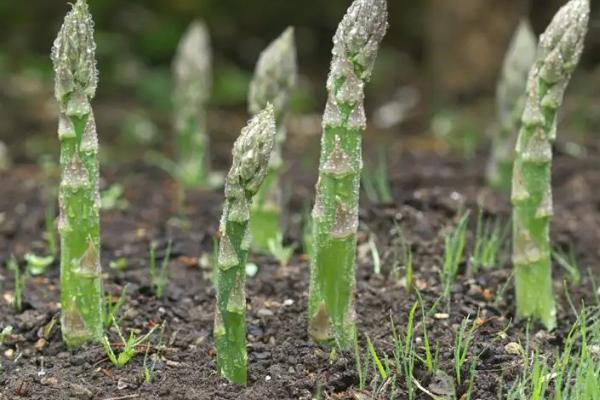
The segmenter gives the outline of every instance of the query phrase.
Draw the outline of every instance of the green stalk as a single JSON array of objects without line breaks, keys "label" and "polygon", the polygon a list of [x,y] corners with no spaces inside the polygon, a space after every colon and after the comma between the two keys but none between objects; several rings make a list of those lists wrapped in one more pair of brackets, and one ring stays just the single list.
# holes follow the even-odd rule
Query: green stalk
[{"label": "green stalk", "polygon": [[362,134],[366,127],[366,120],[363,102],[364,98],[364,86],[370,77],[373,68],[379,45],[385,34],[387,26],[387,0],[355,0],[348,10],[334,37],[333,57],[327,87],[329,94],[324,116],[320,163],[313,217],[313,258],[311,262],[311,277],[309,297],[309,334],[316,342],[328,342],[334,339],[340,347],[349,348],[355,335],[355,315],[353,301],[355,278],[356,235],[358,224],[359,190],[362,165]]},{"label": "green stalk", "polygon": [[504,60],[501,74],[496,93],[496,99],[498,126],[493,139],[492,150],[487,170],[487,179],[490,186],[509,193],[511,187],[512,173],[515,146],[520,125],[520,120],[525,104],[525,91],[528,73],[535,61],[537,40],[528,21],[522,20],[519,25],[510,45]]},{"label": "green stalk", "polygon": [[173,64],[174,86],[173,100],[174,104],[174,123],[177,134],[176,148],[177,152],[177,173],[179,181],[186,187],[197,187],[206,185],[210,170],[209,149],[209,142],[206,123],[206,112],[207,104],[210,94],[212,77],[211,64],[212,58],[208,31],[203,23],[195,20],[189,27],[180,42]]},{"label": "green stalk", "polygon": [[285,117],[287,113],[290,94],[296,82],[297,76],[296,50],[293,28],[289,27],[262,52],[257,63],[253,79],[250,86],[248,103],[250,114],[255,115],[265,108],[268,103],[273,104],[277,129],[277,134],[273,152],[270,159],[266,177],[256,197],[251,210],[251,230],[253,247],[258,251],[265,252],[269,251],[269,241],[277,240],[281,225],[282,195],[279,179],[283,168],[282,147],[286,138]]},{"label": "green stalk", "polygon": [[532,317],[540,322],[549,330],[556,326],[556,315],[552,284],[549,232],[550,222],[553,213],[551,179],[552,143],[555,139],[557,112],[562,102],[563,95],[581,55],[589,17],[589,0],[572,0],[559,10],[541,38],[536,61],[530,72],[527,85],[527,98],[516,148],[516,157],[513,174],[512,194],[513,214],[513,261],[515,276],[517,315],[523,317]]},{"label": "green stalk", "polygon": [[246,384],[247,374],[246,334],[245,321],[246,302],[245,291],[245,269],[247,253],[250,245],[250,234],[248,226],[252,199],[258,191],[266,176],[268,163],[274,143],[276,134],[274,110],[269,104],[266,109],[255,116],[243,130],[234,145],[232,166],[225,181],[225,202],[219,230],[220,235],[217,262],[218,266],[216,279],[217,295],[217,304],[215,310],[214,335],[217,349],[217,361],[219,372],[230,381],[237,384]]},{"label": "green stalk", "polygon": [[78,0],[66,17],[52,49],[52,58],[55,74],[55,95],[59,105],[59,121],[58,134],[61,145],[60,163],[61,171],[61,181],[59,189],[59,201],[60,213],[58,227],[61,240],[61,325],[63,338],[67,345],[74,346],[93,340],[100,340],[102,336],[103,295],[100,256],[99,210],[100,204],[98,186],[98,142],[95,122],[90,102],[94,96],[97,85],[97,76],[92,18],[85,0]]}]

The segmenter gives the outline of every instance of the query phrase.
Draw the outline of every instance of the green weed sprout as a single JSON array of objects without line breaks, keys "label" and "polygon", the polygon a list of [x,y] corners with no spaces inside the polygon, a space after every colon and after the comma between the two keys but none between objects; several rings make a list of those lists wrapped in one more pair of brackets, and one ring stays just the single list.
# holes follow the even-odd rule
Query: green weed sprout
[{"label": "green weed sprout", "polygon": [[107,296],[103,317],[103,324],[105,329],[109,329],[114,322],[118,322],[117,315],[124,303],[127,293],[128,289],[128,285],[125,285],[122,290],[117,300],[113,301],[112,293],[111,295],[110,291]]},{"label": "green weed sprout", "polygon": [[151,365],[148,361],[150,346],[147,344],[146,349],[144,356],[143,365],[143,373],[144,383],[149,384],[153,382],[157,362],[160,358],[161,352],[165,349],[164,341],[165,321],[161,325],[161,329],[159,335],[158,342],[156,346],[157,351],[152,355],[152,360]]},{"label": "green weed sprout", "polygon": [[274,238],[270,238],[268,242],[269,253],[279,262],[281,266],[286,267],[294,252],[296,245],[284,246],[283,243],[283,239],[281,233],[277,233],[277,234]]},{"label": "green weed sprout", "polygon": [[484,221],[481,208],[478,213],[476,230],[475,235],[475,240],[472,253],[470,259],[470,274],[476,274],[480,268],[489,269],[497,265],[501,250],[503,250],[509,229],[508,223],[504,227],[500,225],[500,220],[496,219],[491,221]]},{"label": "green weed sprout", "polygon": [[166,251],[162,262],[160,268],[157,268],[156,261],[156,243],[151,243],[149,253],[149,269],[152,289],[157,298],[162,298],[168,281],[168,267],[170,260],[172,241],[169,239]]},{"label": "green weed sprout", "polygon": [[452,286],[454,284],[458,271],[460,263],[463,257],[465,242],[466,231],[470,213],[467,211],[461,216],[457,225],[445,238],[444,255],[442,269],[443,291],[443,296],[446,300],[449,298]]},{"label": "green weed sprout", "polygon": [[212,57],[208,30],[202,22],[194,21],[189,27],[181,40],[173,63],[174,87],[173,97],[174,109],[174,123],[177,136],[176,147],[178,160],[175,174],[179,182],[185,187],[195,187],[207,185],[210,171],[209,146],[206,121],[206,109],[212,85]]},{"label": "green weed sprout", "polygon": [[55,79],[55,95],[59,105],[59,120],[58,135],[61,145],[60,163],[61,179],[59,190],[59,203],[60,213],[58,225],[61,241],[61,325],[63,338],[68,346],[75,346],[91,340],[100,340],[102,336],[103,293],[100,258],[100,233],[99,220],[100,198],[98,188],[98,141],[95,122],[90,102],[95,94],[98,78],[96,66],[93,24],[86,0],[78,0],[66,17],[54,44],[51,57],[54,65]]},{"label": "green weed sprout", "polygon": [[113,184],[101,193],[101,210],[125,210],[130,206],[127,200],[123,198],[124,190],[122,185],[118,184]]},{"label": "green weed sprout", "polygon": [[155,325],[150,331],[143,336],[137,337],[132,331],[127,339],[124,338],[117,323],[113,319],[113,323],[121,340],[123,349],[120,353],[116,354],[112,348],[107,336],[105,335],[101,338],[101,343],[108,357],[112,364],[118,367],[124,367],[138,352],[137,348],[147,341],[159,325]]},{"label": "green weed sprout", "polygon": [[309,296],[309,335],[317,342],[329,342],[334,340],[343,348],[351,348],[355,334],[355,315],[353,301],[355,282],[356,235],[358,224],[358,207],[360,180],[362,165],[362,134],[366,127],[366,119],[363,102],[364,98],[364,85],[370,78],[380,43],[387,29],[387,0],[354,0],[338,28],[334,38],[333,57],[327,85],[329,94],[323,120],[319,177],[316,187],[316,196],[313,212],[313,256],[311,262],[311,276]]},{"label": "green weed sprout", "polygon": [[530,72],[527,85],[527,98],[516,148],[516,159],[514,165],[512,191],[513,217],[513,264],[515,272],[516,302],[517,316],[530,317],[540,321],[549,331],[556,326],[556,315],[552,284],[549,228],[553,211],[552,200],[551,177],[552,144],[556,136],[557,112],[562,102],[563,95],[581,55],[588,24],[590,7],[589,0],[571,0],[559,10],[540,39],[537,59]]},{"label": "green weed sprout", "polygon": [[474,334],[477,327],[476,320],[472,321],[470,329],[468,326],[470,321],[470,316],[467,316],[461,323],[455,339],[454,348],[454,371],[458,384],[462,384],[461,373],[463,366],[467,360],[468,353],[472,342],[474,338]]},{"label": "green weed sprout", "polygon": [[286,30],[263,51],[258,60],[252,81],[250,85],[248,102],[250,114],[255,115],[265,108],[268,102],[273,104],[276,119],[277,135],[273,151],[270,159],[266,178],[255,198],[251,211],[251,222],[250,226],[252,237],[253,248],[262,252],[269,252],[269,241],[277,238],[281,228],[282,197],[281,186],[279,181],[283,166],[282,148],[286,138],[285,118],[288,111],[289,98],[297,80],[297,70],[296,51],[294,37],[294,31],[291,27]]},{"label": "green weed sprout", "polygon": [[22,271],[18,262],[14,256],[11,256],[7,263],[7,269],[13,273],[14,279],[14,296],[12,300],[12,304],[16,312],[21,312],[22,308],[22,301],[23,293],[28,275],[28,270]]},{"label": "green weed sprout", "polygon": [[50,255],[51,256],[38,256],[33,253],[25,253],[25,259],[27,263],[26,269],[31,275],[35,276],[44,274],[49,266],[54,262],[54,256]]},{"label": "green weed sprout", "polygon": [[393,202],[393,198],[387,170],[387,161],[385,152],[381,150],[378,155],[378,160],[376,165],[369,168],[366,165],[363,171],[361,181],[366,195],[370,202],[374,204],[389,204]]},{"label": "green weed sprout", "polygon": [[246,332],[245,321],[246,302],[245,291],[246,260],[251,241],[249,226],[251,203],[267,175],[268,165],[276,135],[274,107],[269,104],[262,112],[256,115],[242,131],[233,148],[233,159],[231,168],[225,180],[225,203],[219,229],[219,247],[217,261],[218,267],[216,273],[217,303],[215,310],[214,335],[217,351],[217,363],[220,374],[235,384],[246,385],[247,375]]},{"label": "green weed sprout", "polygon": [[563,250],[559,248],[552,249],[552,257],[557,264],[565,270],[568,280],[573,284],[578,286],[581,281],[580,267],[576,257],[574,247],[569,245],[568,250]]},{"label": "green weed sprout", "polygon": [[505,57],[496,92],[497,121],[498,126],[493,139],[492,150],[487,170],[487,179],[490,186],[506,192],[510,191],[515,146],[520,124],[520,119],[525,105],[525,90],[528,72],[535,61],[537,40],[528,21],[522,20],[518,26],[517,30],[512,39]]}]

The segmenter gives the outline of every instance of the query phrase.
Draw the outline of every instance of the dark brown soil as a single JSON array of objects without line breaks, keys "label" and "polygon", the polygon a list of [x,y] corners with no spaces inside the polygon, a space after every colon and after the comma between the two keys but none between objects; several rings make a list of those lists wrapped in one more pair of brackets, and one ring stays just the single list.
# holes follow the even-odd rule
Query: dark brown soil
[{"label": "dark brown soil", "polygon": [[[14,331],[1,346],[0,399],[17,399],[311,399],[321,389],[321,398],[342,399],[390,398],[389,387],[378,395],[373,388],[378,383],[372,366],[366,387],[361,392],[353,352],[339,352],[332,358],[330,350],[313,345],[306,334],[306,308],[309,264],[299,250],[288,267],[281,267],[269,256],[253,257],[260,272],[248,281],[249,384],[246,389],[228,384],[217,375],[211,334],[214,293],[210,280],[210,268],[201,267],[200,257],[210,257],[221,204],[220,191],[189,193],[183,212],[178,212],[174,185],[158,170],[130,164],[116,171],[103,171],[108,182],[122,182],[130,207],[124,211],[107,211],[102,214],[105,289],[116,297],[126,283],[130,286],[122,312],[122,330],[136,329],[142,334],[155,325],[165,322],[164,345],[150,384],[143,383],[144,346],[139,355],[123,368],[112,366],[99,344],[71,351],[62,343],[57,325],[43,341],[44,329],[59,312],[58,267],[56,261],[46,276],[30,279],[24,292],[24,310],[16,314],[5,299],[13,292],[13,281],[4,264],[11,253],[21,259],[28,250],[43,253],[45,246],[43,239],[45,206],[41,173],[34,167],[20,166],[0,176],[0,328],[12,324]],[[452,225],[461,209],[483,205],[486,217],[509,218],[508,199],[483,187],[483,158],[463,162],[434,150],[408,151],[398,148],[389,151],[397,156],[390,167],[395,203],[375,206],[365,201],[361,213],[356,301],[362,352],[365,356],[364,336],[371,337],[380,356],[394,360],[390,318],[401,331],[417,297],[391,277],[395,223],[399,226],[413,249],[416,280],[427,309],[437,300],[441,291],[439,272],[445,228]],[[494,399],[501,385],[509,383],[522,369],[521,357],[507,353],[504,345],[524,339],[525,322],[514,320],[512,285],[506,284],[510,274],[506,251],[501,266],[469,277],[466,257],[453,290],[451,307],[439,306],[439,312],[448,312],[448,318],[427,317],[425,321],[431,342],[439,347],[440,369],[453,378],[453,349],[456,330],[464,317],[480,318],[470,354],[479,354],[471,399]],[[555,165],[555,216],[552,235],[555,244],[575,243],[581,265],[597,269],[600,264],[600,212],[600,160],[577,159],[558,153]],[[149,285],[148,244],[157,239],[161,258],[168,239],[173,239],[173,253],[165,299],[154,299]],[[556,269],[556,291],[559,298],[559,328],[551,333],[532,331],[535,345],[549,353],[559,349],[573,316],[565,300],[560,271]],[[287,242],[301,243],[300,212],[311,199],[312,176],[294,182]],[[444,385],[444,374],[432,378],[417,361],[415,380],[429,391]],[[366,245],[369,234],[374,233],[382,260],[382,274],[376,275]],[[585,272],[582,286],[572,291],[573,302],[592,296]],[[108,263],[120,257],[126,257],[130,266],[122,273],[109,268]],[[404,381],[397,381],[396,399],[406,399]],[[456,399],[464,395],[470,382],[456,386]],[[149,355],[157,352],[158,334],[152,337]],[[416,334],[422,335],[423,322],[418,311]],[[418,399],[430,398],[422,390],[416,390]],[[111,331],[110,339],[117,344],[118,337]],[[468,377],[468,360],[462,375]],[[475,227],[470,225],[469,243]]]}]

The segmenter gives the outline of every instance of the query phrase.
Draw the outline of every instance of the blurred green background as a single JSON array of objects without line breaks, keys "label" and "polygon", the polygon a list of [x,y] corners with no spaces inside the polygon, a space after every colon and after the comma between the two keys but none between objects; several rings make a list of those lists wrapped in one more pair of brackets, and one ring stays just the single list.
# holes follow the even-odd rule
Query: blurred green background
[{"label": "blurred green background", "polygon": [[[332,35],[351,0],[144,0],[88,0],[96,24],[100,75],[100,84],[95,105],[104,141],[157,144],[169,144],[168,135],[161,134],[170,130],[171,61],[180,37],[191,21],[196,18],[204,20],[210,29],[215,73],[211,105],[213,110],[234,113],[239,117],[227,122],[221,114],[213,114],[212,131],[232,136],[245,118],[245,102],[249,80],[260,51],[290,24],[296,27],[301,79],[292,105],[297,114],[321,114],[325,98],[324,84],[329,64]],[[373,112],[389,103],[397,103],[394,118],[378,127],[398,130],[398,124],[409,122],[406,131],[429,131],[429,120],[437,115],[456,115],[456,109],[475,105],[475,116],[488,121],[493,117],[493,96],[496,80],[506,46],[520,18],[529,16],[537,33],[542,31],[564,0],[389,0],[390,28],[379,57],[372,83],[368,87],[368,109]],[[53,142],[56,116],[52,88],[52,75],[49,52],[69,5],[66,0],[38,0],[16,1],[0,0],[0,139],[6,142],[18,159],[30,160],[43,151],[39,142]],[[598,10],[593,5],[593,15],[579,80],[586,77],[580,91],[586,96],[580,107],[588,107],[596,92],[590,89],[590,82],[598,82],[595,66],[600,59],[600,23]],[[475,122],[473,130],[481,137],[484,126]],[[306,129],[318,136],[318,122]],[[481,113],[478,108],[481,101],[487,104]]]}]

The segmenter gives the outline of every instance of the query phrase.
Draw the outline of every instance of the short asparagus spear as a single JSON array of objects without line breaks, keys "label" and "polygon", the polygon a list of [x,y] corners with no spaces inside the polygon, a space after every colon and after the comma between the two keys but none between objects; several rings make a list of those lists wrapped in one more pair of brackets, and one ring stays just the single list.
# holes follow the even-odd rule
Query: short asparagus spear
[{"label": "short asparagus spear", "polygon": [[285,118],[291,91],[295,84],[297,76],[296,50],[294,40],[294,30],[290,27],[283,32],[281,36],[271,43],[263,52],[259,58],[249,92],[249,110],[252,116],[264,109],[267,103],[273,104],[277,127],[277,135],[266,178],[257,195],[251,211],[251,228],[253,247],[257,250],[265,252],[269,249],[269,240],[276,240],[280,231],[280,221],[282,205],[282,197],[279,176],[283,168],[282,155],[282,147],[286,137]]},{"label": "short asparagus spear", "polygon": [[209,143],[206,122],[206,108],[210,93],[212,76],[211,63],[212,59],[208,31],[203,23],[199,21],[194,21],[187,30],[180,43],[173,63],[174,83],[173,99],[174,103],[174,122],[177,135],[178,178],[185,187],[197,187],[206,185],[210,167],[209,158]]},{"label": "short asparagus spear", "polygon": [[354,0],[340,24],[334,37],[333,57],[327,87],[329,94],[324,116],[319,175],[313,212],[313,259],[311,263],[311,277],[309,299],[309,334],[316,342],[327,342],[333,339],[342,347],[350,347],[355,334],[355,322],[353,300],[355,277],[356,234],[358,223],[359,189],[362,161],[361,135],[367,126],[363,102],[364,96],[364,86],[370,77],[378,50],[387,28],[387,0]]},{"label": "short asparagus spear", "polygon": [[75,346],[87,341],[101,339],[103,324],[102,320],[103,298],[100,257],[98,169],[98,142],[94,118],[90,102],[94,96],[97,85],[97,76],[92,18],[85,0],[78,0],[67,15],[52,49],[52,58],[55,74],[55,95],[59,105],[59,120],[58,135],[61,145],[60,163],[61,171],[61,181],[59,191],[60,214],[58,227],[61,238],[61,323],[63,339],[70,346]]},{"label": "short asparagus spear", "polygon": [[249,221],[252,198],[258,191],[267,173],[268,164],[276,134],[274,110],[269,104],[266,109],[255,116],[243,130],[234,145],[232,166],[225,180],[225,203],[219,230],[220,235],[217,262],[218,266],[216,279],[217,295],[217,304],[215,310],[214,335],[216,344],[218,369],[225,378],[236,384],[245,384],[247,366],[245,316],[246,305],[245,290],[245,272],[246,258],[250,243]]},{"label": "short asparagus spear", "polygon": [[504,61],[500,79],[497,86],[496,97],[498,128],[493,140],[491,156],[488,165],[487,178],[490,186],[506,192],[510,191],[515,146],[520,124],[520,120],[525,102],[525,89],[529,70],[535,61],[537,45],[537,40],[528,21],[522,19],[511,42]]},{"label": "short asparagus spear", "polygon": [[555,328],[556,316],[552,285],[549,228],[553,212],[551,182],[552,143],[555,139],[557,111],[561,104],[565,90],[582,53],[584,40],[587,30],[590,9],[589,0],[571,0],[559,10],[541,38],[536,61],[530,72],[527,84],[527,98],[516,148],[516,156],[513,173],[512,195],[513,213],[513,261],[515,276],[517,315],[524,317],[532,317],[540,322],[548,329]]}]

